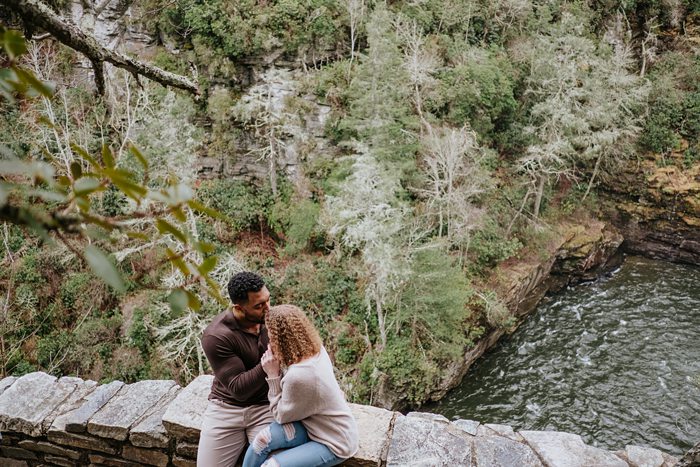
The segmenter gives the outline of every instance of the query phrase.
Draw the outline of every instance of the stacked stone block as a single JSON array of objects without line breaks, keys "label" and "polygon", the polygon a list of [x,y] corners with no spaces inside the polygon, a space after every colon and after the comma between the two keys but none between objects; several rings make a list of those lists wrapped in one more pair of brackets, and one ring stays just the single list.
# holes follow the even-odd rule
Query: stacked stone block
[{"label": "stacked stone block", "polygon": [[[191,467],[196,465],[197,444],[213,376],[200,376],[183,389],[173,381],[142,381],[132,384],[117,382],[101,385],[91,381],[68,377],[58,378],[40,372],[0,380],[0,467],[71,466],[133,466],[137,465]],[[420,413],[401,414],[373,407],[350,404],[360,431],[360,449],[345,466],[379,466],[552,467],[672,467],[677,460],[655,449],[632,446],[615,453],[584,444],[579,435],[555,432],[514,431],[512,427],[466,420],[450,421],[439,415]]]}]

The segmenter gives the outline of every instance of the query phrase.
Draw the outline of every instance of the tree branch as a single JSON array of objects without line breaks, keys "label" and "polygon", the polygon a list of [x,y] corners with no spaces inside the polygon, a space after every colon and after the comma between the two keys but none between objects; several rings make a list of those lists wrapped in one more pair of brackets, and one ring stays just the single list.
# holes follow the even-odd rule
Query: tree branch
[{"label": "tree branch", "polygon": [[[198,85],[188,78],[133,59],[125,55],[106,48],[98,43],[96,39],[62,17],[45,4],[39,0],[5,0],[5,3],[14,8],[27,21],[41,27],[55,37],[58,41],[83,54],[94,64],[106,62],[135,74],[144,76],[165,86],[179,88],[198,96],[199,90]],[[99,79],[97,75],[99,67],[95,67],[96,79],[99,88]]]}]

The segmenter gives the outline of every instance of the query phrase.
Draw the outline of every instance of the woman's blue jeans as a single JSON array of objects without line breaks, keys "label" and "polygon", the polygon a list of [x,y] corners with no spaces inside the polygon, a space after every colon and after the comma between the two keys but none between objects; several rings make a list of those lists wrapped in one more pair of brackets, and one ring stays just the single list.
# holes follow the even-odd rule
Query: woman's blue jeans
[{"label": "woman's blue jeans", "polygon": [[[325,467],[340,464],[344,459],[338,458],[326,445],[309,439],[307,432],[301,422],[294,422],[286,431],[278,422],[273,422],[269,427],[262,430],[257,436],[246,452],[242,467],[259,467],[265,463],[265,466],[298,467]],[[268,459],[270,453],[280,449],[284,450],[275,453]],[[292,435],[291,439],[287,438]]]}]

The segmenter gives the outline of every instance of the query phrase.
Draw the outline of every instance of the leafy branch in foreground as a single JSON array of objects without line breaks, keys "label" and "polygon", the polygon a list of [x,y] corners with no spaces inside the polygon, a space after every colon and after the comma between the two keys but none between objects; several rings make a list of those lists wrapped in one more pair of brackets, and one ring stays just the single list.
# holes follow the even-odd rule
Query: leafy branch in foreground
[{"label": "leafy branch in foreground", "polygon": [[[209,275],[217,265],[218,257],[212,254],[215,248],[213,244],[203,241],[190,231],[188,219],[196,214],[212,217],[222,217],[219,213],[197,201],[190,187],[171,175],[164,186],[156,186],[149,178],[149,162],[134,144],[128,144],[128,155],[136,160],[139,172],[122,167],[108,144],[102,144],[100,153],[96,155],[72,142],[69,147],[76,156],[68,167],[56,160],[48,150],[43,150],[43,160],[20,159],[7,148],[0,148],[0,220],[24,227],[46,242],[59,241],[90,266],[93,272],[117,291],[126,290],[125,282],[110,256],[101,245],[115,244],[117,235],[145,243],[161,240],[166,245],[164,263],[170,263],[184,278],[168,297],[172,309],[181,311],[188,307],[196,311],[202,306],[197,291],[225,305],[218,283]],[[21,65],[21,58],[27,51],[26,41],[18,32],[0,27],[0,51],[8,65],[0,71],[0,94],[9,106],[17,97],[29,99],[40,95],[48,99],[53,95],[52,86],[40,80]],[[109,190],[127,198],[130,204],[125,215],[106,215],[98,210],[100,195]],[[51,127],[53,123],[43,118],[41,124]]]}]

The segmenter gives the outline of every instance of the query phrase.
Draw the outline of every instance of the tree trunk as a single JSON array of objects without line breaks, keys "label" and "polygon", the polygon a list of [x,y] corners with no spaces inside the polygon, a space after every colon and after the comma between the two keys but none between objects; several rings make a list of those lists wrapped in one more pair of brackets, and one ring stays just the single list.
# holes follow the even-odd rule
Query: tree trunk
[{"label": "tree trunk", "polygon": [[545,175],[538,175],[538,185],[536,194],[534,207],[533,212],[534,210],[534,217],[536,221],[538,219],[545,185],[546,179]]},{"label": "tree trunk", "polygon": [[380,297],[377,290],[377,286],[375,284],[375,307],[377,315],[379,329],[380,333],[380,337],[382,345],[382,349],[386,347],[387,341],[387,337],[385,323],[385,319]]},{"label": "tree trunk", "polygon": [[595,179],[599,171],[599,167],[603,156],[602,152],[598,157],[595,164],[593,173],[590,179],[585,193],[581,201],[585,200],[589,194],[593,185]]},{"label": "tree trunk", "polygon": [[135,75],[141,75],[165,86],[182,89],[195,95],[199,95],[198,85],[186,77],[171,73],[154,66],[135,60],[123,54],[110,50],[99,44],[95,38],[88,35],[77,26],[69,22],[39,0],[5,0],[5,3],[20,14],[25,22],[42,27],[63,44],[85,55],[94,64],[95,78],[98,88],[103,88],[104,81],[100,64],[107,62],[119,68],[125,69]]}]

